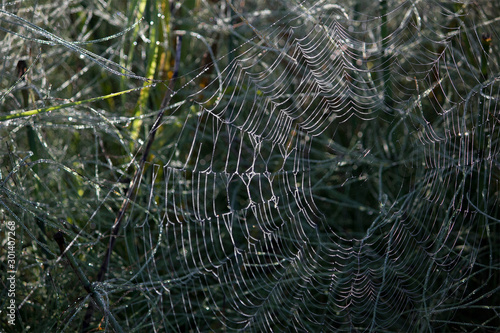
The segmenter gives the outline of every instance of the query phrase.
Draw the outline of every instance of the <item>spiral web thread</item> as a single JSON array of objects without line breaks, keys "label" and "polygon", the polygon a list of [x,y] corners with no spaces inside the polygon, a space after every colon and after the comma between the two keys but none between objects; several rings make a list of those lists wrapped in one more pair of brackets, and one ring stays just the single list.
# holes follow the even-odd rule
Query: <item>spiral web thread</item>
[{"label": "spiral web thread", "polygon": [[[204,72],[183,75],[184,85],[174,94],[178,99],[169,110],[158,135],[154,158],[147,166],[112,255],[107,279],[95,286],[108,300],[111,312],[128,330],[178,331],[245,331],[254,332],[287,331],[367,331],[494,330],[500,322],[498,303],[487,301],[491,296],[498,301],[498,254],[499,126],[498,21],[489,2],[382,1],[353,4],[347,2],[307,1],[250,10],[253,1],[234,5],[232,15],[242,23],[232,33],[246,40],[213,62],[221,68],[208,85],[194,90]],[[118,185],[101,186],[108,175],[97,167],[92,187],[101,195],[84,209],[91,209],[85,227],[72,237],[83,253],[106,250],[108,229],[97,236],[89,229],[104,213],[119,190]],[[124,123],[128,119],[106,115],[107,123],[102,123],[96,110],[91,131],[112,132],[110,123]],[[65,314],[76,326],[88,297],[71,304]],[[27,203],[23,203],[23,211],[36,211]],[[96,257],[90,267],[100,265]]]}]

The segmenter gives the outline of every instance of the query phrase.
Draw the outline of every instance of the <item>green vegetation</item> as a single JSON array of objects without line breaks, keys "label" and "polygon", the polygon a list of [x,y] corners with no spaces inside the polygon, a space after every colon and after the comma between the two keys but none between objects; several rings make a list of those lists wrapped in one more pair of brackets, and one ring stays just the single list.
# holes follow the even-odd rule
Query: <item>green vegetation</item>
[{"label": "green vegetation", "polygon": [[[9,253],[14,251],[16,264],[15,325],[7,323],[7,307],[11,299],[5,277],[0,300],[0,330],[8,332],[93,332],[97,331],[154,332],[382,331],[397,332],[457,331],[494,332],[500,327],[500,148],[500,59],[499,54],[500,8],[489,1],[262,1],[163,0],[39,1],[6,2],[0,9],[0,266],[7,277]],[[8,242],[11,222],[15,222],[15,247]]]}]

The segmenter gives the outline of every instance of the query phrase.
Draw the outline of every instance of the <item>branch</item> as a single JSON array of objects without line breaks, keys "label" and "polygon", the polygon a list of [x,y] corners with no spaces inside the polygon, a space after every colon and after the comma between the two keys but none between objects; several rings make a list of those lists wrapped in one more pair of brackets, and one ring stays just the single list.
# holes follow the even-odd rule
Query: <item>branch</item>
[{"label": "branch", "polygon": [[115,331],[116,332],[121,333],[125,332],[123,330],[113,315],[109,310],[104,300],[100,294],[96,292],[92,285],[78,264],[78,263],[70,251],[68,251],[65,244],[64,235],[61,231],[58,231],[53,237],[58,244],[61,252],[61,256],[65,256],[68,260],[73,270],[76,274],[82,283],[84,288],[107,317],[110,321]]},{"label": "branch", "polygon": [[[174,88],[178,75],[180,59],[182,39],[182,36],[178,35],[177,38],[176,52],[175,57],[174,72],[172,78],[170,79],[168,89],[161,104],[160,110],[151,128],[148,141],[143,151],[139,165],[129,185],[129,189],[117,215],[113,225],[107,250],[99,271],[97,277],[97,282],[102,282],[108,270],[109,261],[118,235],[120,231],[121,224],[131,201],[135,198],[136,191],[144,170],[145,164],[149,155],[152,146],[154,142],[156,133],[161,123],[161,121],[173,95]],[[90,305],[87,310],[82,327],[82,332],[86,332],[89,326],[93,311],[93,307]]]}]

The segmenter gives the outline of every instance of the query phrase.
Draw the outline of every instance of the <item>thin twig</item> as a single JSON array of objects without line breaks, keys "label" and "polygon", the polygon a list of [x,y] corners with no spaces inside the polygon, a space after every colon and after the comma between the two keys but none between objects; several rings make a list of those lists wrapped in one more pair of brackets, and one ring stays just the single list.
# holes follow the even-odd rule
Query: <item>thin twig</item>
[{"label": "thin twig", "polygon": [[123,330],[111,312],[108,308],[104,300],[100,294],[96,292],[93,286],[88,279],[78,264],[78,263],[70,251],[66,247],[64,238],[64,234],[59,230],[53,237],[58,244],[61,252],[61,256],[65,256],[68,260],[73,270],[76,274],[80,280],[84,288],[93,299],[94,301],[106,316],[109,320],[114,330],[119,333],[123,333]]},{"label": "thin twig", "polygon": [[[147,144],[144,148],[139,165],[129,185],[129,189],[117,215],[112,228],[109,245],[97,276],[97,282],[102,282],[108,270],[109,261],[118,235],[120,231],[121,224],[131,201],[133,201],[136,193],[137,187],[143,174],[145,164],[154,141],[156,133],[161,123],[161,121],[173,95],[174,88],[178,75],[180,59],[182,36],[178,35],[176,41],[177,42],[176,49],[174,71],[169,83],[168,89],[161,104],[160,110],[152,126]],[[82,327],[82,332],[86,332],[89,326],[93,311],[92,305],[90,305],[85,315]]]}]

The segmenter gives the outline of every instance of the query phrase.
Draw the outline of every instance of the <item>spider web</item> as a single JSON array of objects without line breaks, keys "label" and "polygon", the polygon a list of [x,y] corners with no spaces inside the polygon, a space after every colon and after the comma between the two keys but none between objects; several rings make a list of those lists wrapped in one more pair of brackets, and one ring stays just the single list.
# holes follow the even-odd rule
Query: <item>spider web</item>
[{"label": "spider web", "polygon": [[[495,6],[489,2],[379,1],[324,1],[282,2],[238,1],[222,5],[204,1],[198,20],[211,16],[213,24],[199,23],[197,33],[179,28],[176,34],[183,34],[183,57],[206,39],[212,42],[211,62],[182,70],[155,140],[155,144],[124,219],[104,280],[94,282],[95,291],[103,296],[113,316],[128,331],[303,331],[495,331],[500,323],[498,311],[499,121],[498,21]],[[28,245],[21,267],[27,282],[35,271],[45,277],[35,288],[37,297],[59,303],[60,314],[46,319],[60,331],[79,327],[90,299],[81,288],[79,298],[56,301],[49,291],[60,297],[77,281],[47,235],[61,228],[90,278],[96,275],[108,245],[112,224],[141,155],[134,155],[127,126],[138,118],[109,112],[105,104],[39,116],[37,121],[22,119],[2,123],[2,136],[9,147],[3,158],[2,203],[7,219],[15,219],[24,231]],[[30,155],[18,144],[21,129],[30,125],[49,154],[27,164]],[[79,156],[68,157],[62,148],[70,149],[54,133],[69,132],[86,147]],[[149,130],[158,111],[154,108],[140,118]],[[122,55],[109,48],[100,55],[118,63]],[[104,313],[94,313],[94,322],[111,329]],[[35,308],[27,292],[20,312]],[[76,76],[55,86],[62,91],[80,77]],[[218,43],[225,33],[235,45]],[[86,66],[102,65],[99,58],[91,58]],[[144,148],[149,137],[147,133],[137,142]],[[56,203],[48,201],[53,194],[60,198]],[[134,99],[138,93],[132,91],[126,98]],[[118,17],[116,27],[126,26]],[[85,96],[85,88],[73,96]],[[213,44],[221,49],[215,55]]]}]

